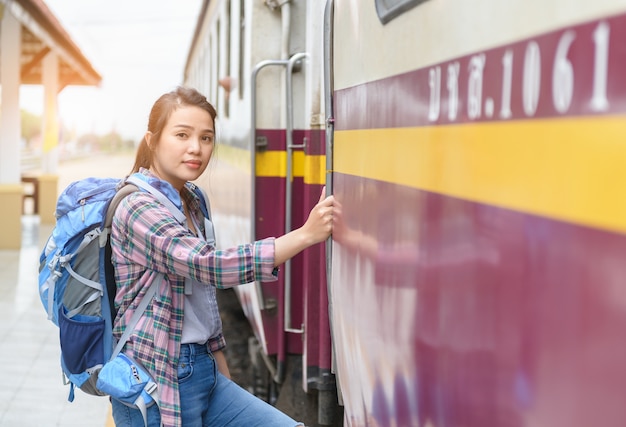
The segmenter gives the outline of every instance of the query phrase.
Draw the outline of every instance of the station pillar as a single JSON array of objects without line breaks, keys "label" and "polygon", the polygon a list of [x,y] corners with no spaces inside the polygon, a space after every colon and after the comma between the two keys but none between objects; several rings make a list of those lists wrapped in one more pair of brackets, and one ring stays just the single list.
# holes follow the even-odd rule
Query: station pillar
[{"label": "station pillar", "polygon": [[40,220],[42,224],[54,224],[56,220],[54,216],[58,194],[58,169],[59,157],[58,153],[59,131],[57,100],[59,89],[58,77],[59,73],[59,59],[57,55],[51,52],[44,57],[42,64],[43,73],[42,80],[44,91],[44,108],[42,132],[43,138],[43,155],[42,162],[43,172],[39,179],[39,195],[38,199]]},{"label": "station pillar", "polygon": [[56,220],[54,215],[58,196],[58,175],[54,174],[44,174],[38,177],[39,192],[38,193],[38,200],[40,220],[42,224],[55,224]]},{"label": "station pillar", "polygon": [[23,193],[23,188],[21,184],[0,184],[0,250],[16,250],[21,248],[21,222]]},{"label": "station pillar", "polygon": [[19,106],[20,68],[21,46],[21,25],[13,15],[4,10],[2,14],[0,29],[0,85],[1,89],[0,102],[0,243],[0,249],[19,249],[21,245],[21,219],[23,195],[23,187],[21,186],[20,169],[21,122]]}]

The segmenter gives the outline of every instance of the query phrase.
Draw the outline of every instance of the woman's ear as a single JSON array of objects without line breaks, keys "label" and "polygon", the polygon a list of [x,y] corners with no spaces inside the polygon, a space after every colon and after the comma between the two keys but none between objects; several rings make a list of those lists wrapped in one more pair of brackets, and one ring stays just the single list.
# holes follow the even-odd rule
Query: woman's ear
[{"label": "woman's ear", "polygon": [[145,134],[144,139],[145,137],[146,144],[149,150],[152,151],[153,147],[152,148],[152,143],[151,139],[153,135],[152,132],[148,131]]}]

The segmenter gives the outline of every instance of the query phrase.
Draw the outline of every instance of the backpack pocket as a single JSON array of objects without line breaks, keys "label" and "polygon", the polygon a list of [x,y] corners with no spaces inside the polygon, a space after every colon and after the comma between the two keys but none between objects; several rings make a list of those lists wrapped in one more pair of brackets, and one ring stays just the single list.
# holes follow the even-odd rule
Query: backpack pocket
[{"label": "backpack pocket", "polygon": [[102,392],[109,395],[127,405],[133,406],[137,404],[138,399],[141,397],[145,406],[150,406],[155,402],[152,396],[156,390],[156,384],[146,369],[141,366],[138,362],[123,353],[119,353],[116,357],[106,363],[99,373],[97,383],[97,388]]},{"label": "backpack pocket", "polygon": [[68,371],[73,374],[77,374],[90,371],[100,367],[104,364],[104,346],[103,342],[104,338],[105,321],[102,317],[78,314],[69,319],[66,309],[62,306],[59,310],[59,323],[61,351],[64,363]]}]

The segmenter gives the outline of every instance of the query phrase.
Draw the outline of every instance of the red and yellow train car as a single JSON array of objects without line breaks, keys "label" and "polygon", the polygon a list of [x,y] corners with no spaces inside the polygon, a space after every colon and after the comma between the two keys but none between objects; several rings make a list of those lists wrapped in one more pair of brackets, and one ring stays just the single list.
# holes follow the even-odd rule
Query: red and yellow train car
[{"label": "red and yellow train car", "polygon": [[[617,190],[625,176],[626,100],[626,0],[473,0],[305,0],[279,1],[234,0],[207,2],[190,53],[185,82],[204,91],[218,106],[220,142],[217,161],[203,181],[212,196],[222,246],[281,233],[302,223],[324,184],[339,202],[332,242],[307,251],[283,268],[279,284],[249,284],[237,292],[276,380],[315,394],[319,425],[332,424],[335,388],[348,426],[560,426],[625,426],[626,355],[626,200]],[[303,376],[289,375],[298,364]]]},{"label": "red and yellow train car", "polygon": [[[311,209],[318,201],[326,179],[323,97],[323,81],[320,76],[321,60],[309,47],[323,39],[322,22],[307,20],[314,3],[245,1],[205,1],[190,52],[184,82],[201,90],[216,105],[218,112],[218,148],[211,167],[201,181],[211,197],[219,243],[223,247],[271,236],[279,236],[302,225]],[[330,424],[337,407],[336,384],[331,369],[331,347],[325,265],[325,246],[319,245],[307,250],[283,266],[277,283],[251,283],[237,289],[237,295],[254,331],[259,348],[256,358],[269,373],[273,383],[294,392],[313,394],[312,403],[293,416],[318,418],[318,405],[322,424]],[[279,396],[269,396],[267,400],[275,401]],[[309,37],[314,33],[317,41]]]}]

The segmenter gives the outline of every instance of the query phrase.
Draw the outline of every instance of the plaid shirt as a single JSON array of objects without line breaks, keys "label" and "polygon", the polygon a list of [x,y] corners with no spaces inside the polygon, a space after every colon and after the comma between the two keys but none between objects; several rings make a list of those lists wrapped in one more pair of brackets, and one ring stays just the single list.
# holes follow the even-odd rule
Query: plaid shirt
[{"label": "plaid shirt", "polygon": [[[167,427],[177,427],[181,425],[177,372],[183,317],[185,277],[219,288],[226,288],[255,281],[269,281],[276,280],[277,271],[274,267],[274,239],[270,238],[225,250],[216,250],[190,232],[173,217],[166,207],[159,203],[155,197],[146,192],[140,191],[127,196],[120,204],[114,218],[112,230],[112,257],[117,284],[116,307],[119,311],[114,323],[114,336],[120,338],[134,311],[159,273],[164,274],[164,280],[124,348],[124,352],[137,360],[152,373],[159,387],[160,406],[162,423]],[[167,196],[176,206],[181,207],[180,196],[168,183],[158,180],[147,171],[142,169],[143,177]],[[190,188],[189,182],[184,189],[186,200],[190,200],[189,209],[198,224],[204,224],[199,200]],[[225,347],[225,342],[221,332],[210,340],[212,351]]]}]

